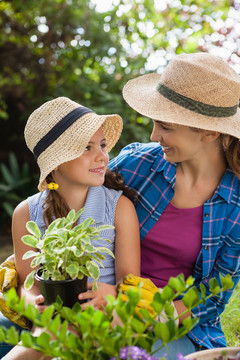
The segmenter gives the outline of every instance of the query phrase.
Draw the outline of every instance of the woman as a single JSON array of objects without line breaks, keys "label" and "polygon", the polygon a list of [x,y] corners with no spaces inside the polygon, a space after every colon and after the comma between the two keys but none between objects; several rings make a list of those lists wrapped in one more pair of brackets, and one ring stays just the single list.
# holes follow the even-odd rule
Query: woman
[{"label": "woman", "polygon": [[[167,284],[169,277],[183,273],[186,279],[191,274],[195,279],[195,284],[199,289],[202,282],[208,288],[208,282],[213,277],[225,276],[229,272],[236,286],[240,275],[240,142],[240,111],[238,106],[240,95],[240,77],[229,65],[219,58],[206,53],[179,55],[173,58],[162,75],[155,73],[141,76],[128,82],[123,89],[123,95],[128,104],[141,114],[153,119],[153,131],[150,139],[156,143],[144,144],[129,144],[110,164],[111,171],[118,170],[124,178],[127,186],[137,190],[138,198],[136,209],[140,224],[141,244],[141,276],[152,280],[159,289]],[[206,305],[193,309],[193,314],[199,318],[199,323],[187,336],[168,345],[167,354],[168,360],[173,360],[180,351],[185,355],[200,349],[226,346],[226,340],[221,329],[220,316],[232,293],[233,289],[207,301]],[[179,315],[185,308],[181,300],[173,303]],[[156,356],[162,356],[167,350],[163,348]]]}]

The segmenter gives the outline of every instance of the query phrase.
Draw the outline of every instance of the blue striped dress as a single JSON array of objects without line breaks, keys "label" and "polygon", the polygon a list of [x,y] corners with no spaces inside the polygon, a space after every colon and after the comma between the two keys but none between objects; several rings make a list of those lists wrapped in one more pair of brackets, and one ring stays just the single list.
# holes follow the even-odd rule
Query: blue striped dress
[{"label": "blue striped dress", "polygon": [[[93,217],[97,227],[98,226],[106,224],[114,226],[115,212],[117,203],[122,192],[107,188],[103,186],[89,188],[86,201],[84,207],[84,211],[79,220],[79,224],[89,217]],[[45,233],[46,228],[43,219],[43,209],[42,205],[45,200],[49,190],[45,190],[44,192],[40,192],[28,198],[30,220],[36,222],[41,231],[42,235]],[[104,253],[105,259],[103,262],[105,268],[100,268],[100,276],[98,281],[110,284],[115,284],[115,260],[109,255]],[[103,230],[100,234],[102,238],[109,239],[111,243],[101,240],[93,241],[93,246],[103,246],[109,248],[114,254],[115,244],[115,229]],[[92,281],[94,279],[89,278],[88,281]]]}]

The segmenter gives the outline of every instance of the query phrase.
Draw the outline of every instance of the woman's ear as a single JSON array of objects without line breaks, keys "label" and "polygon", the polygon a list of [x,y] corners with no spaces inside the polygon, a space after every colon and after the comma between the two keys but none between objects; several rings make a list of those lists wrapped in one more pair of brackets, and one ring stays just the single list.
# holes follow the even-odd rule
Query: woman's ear
[{"label": "woman's ear", "polygon": [[220,132],[208,130],[204,130],[203,133],[203,140],[204,142],[209,143],[214,141],[219,138],[220,134]]}]

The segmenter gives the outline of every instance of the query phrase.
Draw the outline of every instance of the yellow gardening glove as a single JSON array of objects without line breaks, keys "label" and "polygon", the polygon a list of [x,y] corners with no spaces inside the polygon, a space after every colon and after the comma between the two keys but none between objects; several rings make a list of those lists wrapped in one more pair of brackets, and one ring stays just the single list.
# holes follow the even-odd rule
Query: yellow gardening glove
[{"label": "yellow gardening glove", "polygon": [[17,288],[18,284],[18,275],[16,270],[15,263],[14,255],[12,255],[6,259],[0,266],[0,310],[3,314],[6,317],[11,321],[28,330],[31,326],[31,322],[27,319],[25,317],[21,316],[16,312],[10,309],[7,305],[6,301],[4,297],[4,293],[8,291],[11,287]]},{"label": "yellow gardening glove", "polygon": [[[151,316],[154,317],[156,316],[156,312],[150,304],[152,303],[155,292],[161,292],[161,289],[157,288],[154,284],[150,279],[138,277],[131,274],[129,274],[123,278],[123,284],[119,284],[118,290],[122,292],[121,297],[121,301],[127,301],[128,297],[127,298],[126,292],[131,288],[137,287],[141,282],[141,298],[138,303],[136,309],[137,314],[142,317],[139,311],[142,308],[146,308]],[[161,322],[165,322],[169,320],[167,316],[163,310],[159,316],[155,319]],[[174,310],[174,317],[177,317],[177,312],[173,302],[172,303]],[[176,323],[178,324],[178,320]]]}]

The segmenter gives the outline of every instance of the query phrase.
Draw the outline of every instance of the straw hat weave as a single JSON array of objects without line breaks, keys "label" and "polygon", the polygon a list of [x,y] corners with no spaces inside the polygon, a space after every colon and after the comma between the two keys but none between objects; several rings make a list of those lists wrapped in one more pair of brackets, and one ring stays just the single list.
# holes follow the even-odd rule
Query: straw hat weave
[{"label": "straw hat weave", "polygon": [[240,91],[240,77],[228,64],[218,57],[205,53],[196,53],[194,54],[183,54],[175,56],[169,64],[162,75],[155,73],[144,75],[127,82],[123,89],[123,97],[130,106],[141,114],[154,120],[194,127],[201,129],[211,130],[230,135],[240,138],[240,111],[239,107]]},{"label": "straw hat weave", "polygon": [[29,117],[26,125],[24,134],[26,143],[28,147],[34,154],[40,169],[40,177],[38,187],[39,191],[43,191],[47,188],[46,178],[55,168],[65,162],[78,158],[84,151],[89,141],[98,129],[102,126],[103,132],[106,139],[107,150],[110,151],[117,142],[122,131],[122,118],[118,115],[98,115],[91,110],[82,106],[66,97],[59,97],[45,103],[35,110]]}]

